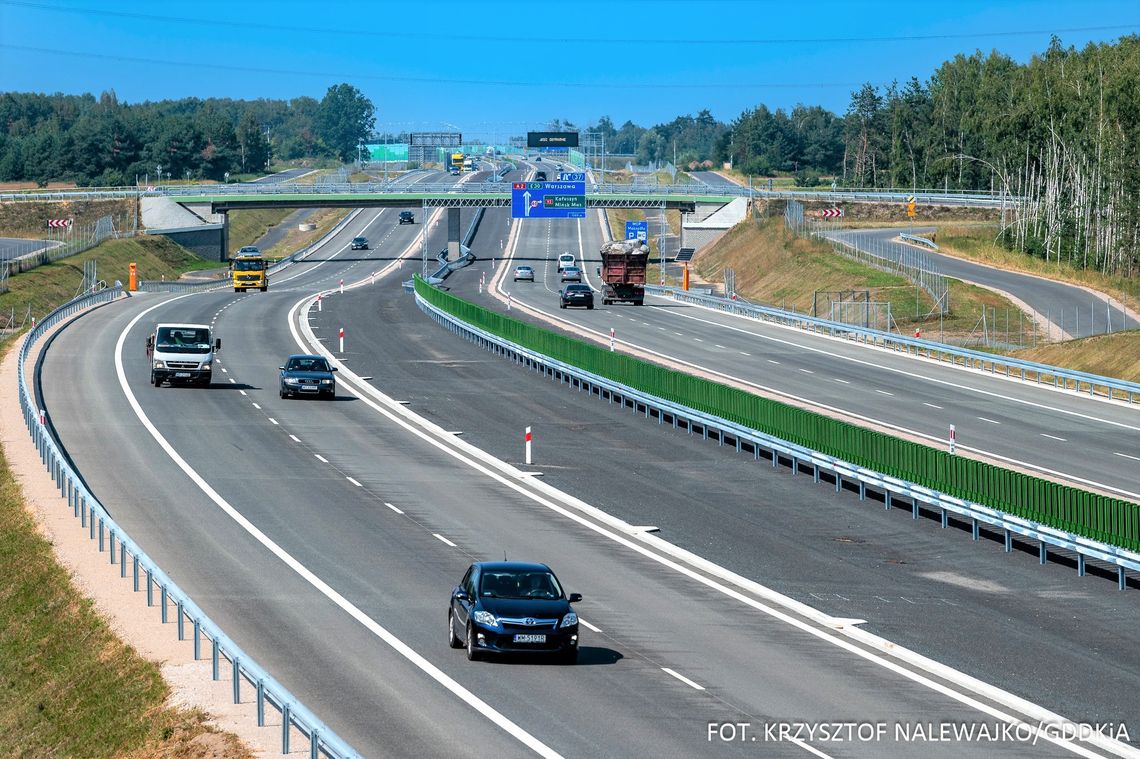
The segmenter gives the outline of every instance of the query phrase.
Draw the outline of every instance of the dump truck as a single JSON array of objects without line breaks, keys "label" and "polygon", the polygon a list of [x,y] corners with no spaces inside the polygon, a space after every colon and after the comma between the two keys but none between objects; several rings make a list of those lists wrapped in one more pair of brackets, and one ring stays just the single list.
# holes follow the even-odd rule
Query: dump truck
[{"label": "dump truck", "polygon": [[643,306],[649,246],[636,239],[631,240],[617,241],[604,244],[600,250],[602,264],[598,271],[603,283],[602,301],[604,305],[622,302]]}]

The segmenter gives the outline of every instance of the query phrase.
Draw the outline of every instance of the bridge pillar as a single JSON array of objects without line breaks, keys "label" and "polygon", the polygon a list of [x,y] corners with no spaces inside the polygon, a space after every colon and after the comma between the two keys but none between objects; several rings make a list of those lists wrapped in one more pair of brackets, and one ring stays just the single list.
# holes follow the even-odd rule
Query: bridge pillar
[{"label": "bridge pillar", "polygon": [[221,247],[219,261],[225,262],[229,259],[228,250],[228,212],[224,210],[220,211],[221,221]]},{"label": "bridge pillar", "polygon": [[457,207],[449,207],[447,210],[448,234],[447,241],[448,261],[455,261],[459,259],[461,255],[460,247],[462,239],[460,216],[461,209]]}]

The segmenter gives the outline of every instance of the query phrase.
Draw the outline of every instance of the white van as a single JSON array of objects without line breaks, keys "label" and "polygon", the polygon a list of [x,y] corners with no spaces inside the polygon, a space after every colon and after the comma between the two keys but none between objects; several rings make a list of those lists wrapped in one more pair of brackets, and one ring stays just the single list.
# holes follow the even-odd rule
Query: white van
[{"label": "white van", "polygon": [[557,271],[560,273],[567,267],[575,265],[575,259],[573,255],[569,253],[559,254]]},{"label": "white van", "polygon": [[215,354],[222,348],[220,338],[213,338],[211,326],[203,324],[166,324],[156,324],[154,331],[147,337],[147,352],[151,359],[151,381],[157,388],[165,381],[209,386],[212,378],[212,365]]}]

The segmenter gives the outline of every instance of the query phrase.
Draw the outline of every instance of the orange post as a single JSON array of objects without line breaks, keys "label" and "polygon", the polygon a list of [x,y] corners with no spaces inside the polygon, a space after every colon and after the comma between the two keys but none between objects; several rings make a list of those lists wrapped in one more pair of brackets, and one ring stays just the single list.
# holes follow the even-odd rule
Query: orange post
[{"label": "orange post", "polygon": [[137,269],[137,264],[132,261],[129,265],[129,275],[128,290],[132,292],[137,291],[138,286]]},{"label": "orange post", "polygon": [[687,264],[686,264],[683,270],[682,281],[682,291],[689,291],[689,268]]}]

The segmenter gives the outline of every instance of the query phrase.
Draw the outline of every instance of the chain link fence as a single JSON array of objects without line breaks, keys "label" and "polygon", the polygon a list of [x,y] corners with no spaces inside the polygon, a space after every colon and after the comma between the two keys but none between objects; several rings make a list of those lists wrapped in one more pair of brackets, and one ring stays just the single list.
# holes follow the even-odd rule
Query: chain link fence
[{"label": "chain link fence", "polygon": [[20,273],[78,254],[110,238],[131,237],[137,233],[134,216],[118,216],[106,215],[93,222],[81,225],[68,227],[49,237],[48,246],[26,254],[4,259],[0,268],[0,292],[7,292],[10,275]]}]

